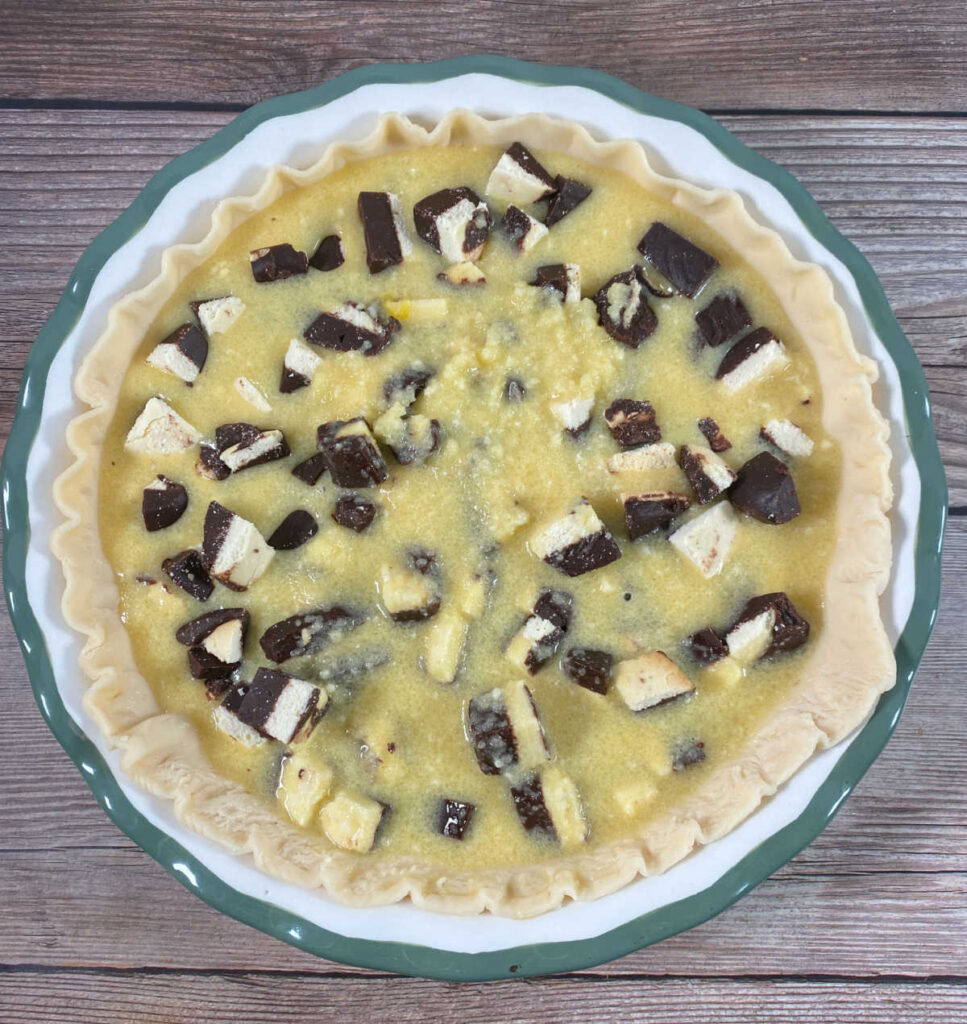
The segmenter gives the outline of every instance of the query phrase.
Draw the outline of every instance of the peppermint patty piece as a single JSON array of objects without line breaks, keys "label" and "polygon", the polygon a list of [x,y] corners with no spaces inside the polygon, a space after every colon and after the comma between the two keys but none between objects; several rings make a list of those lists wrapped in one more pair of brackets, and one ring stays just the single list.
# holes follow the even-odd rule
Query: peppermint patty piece
[{"label": "peppermint patty piece", "polygon": [[331,272],[343,264],[345,259],[340,235],[335,234],[324,237],[313,254],[308,261],[308,266],[323,272]]},{"label": "peppermint patty piece", "polygon": [[607,694],[613,663],[613,656],[608,652],[590,648],[570,648],[562,661],[562,670],[573,682],[594,693]]},{"label": "peppermint patty piece", "polygon": [[758,328],[737,341],[721,360],[715,376],[720,380],[727,391],[734,393],[754,382],[760,381],[786,367],[790,361],[782,342],[767,328]]},{"label": "peppermint patty piece", "polygon": [[142,515],[146,530],[153,532],[169,527],[179,520],[188,507],[188,493],[185,486],[159,474],[143,491],[142,502]]},{"label": "peppermint patty piece", "polygon": [[523,682],[517,681],[501,689],[497,688],[478,695],[469,701],[467,709],[467,730],[480,770],[487,775],[503,774],[516,768],[530,770],[547,761],[550,756],[543,728],[532,693]]},{"label": "peppermint patty piece", "polygon": [[576,209],[592,192],[591,187],[577,180],[558,175],[555,180],[556,192],[550,197],[544,221],[545,225],[550,228]]},{"label": "peppermint patty piece", "polygon": [[281,430],[262,430],[247,424],[234,424],[228,426],[240,426],[251,427],[251,431],[235,443],[223,447],[219,437],[219,431],[224,431],[224,426],[216,429],[216,444],[221,462],[233,473],[288,457],[291,451]]},{"label": "peppermint patty piece", "polygon": [[544,225],[516,205],[509,205],[501,222],[501,228],[508,239],[515,247],[520,254],[530,251],[547,234],[548,230]]},{"label": "peppermint patty piece", "polygon": [[667,528],[675,519],[689,508],[691,503],[687,495],[671,491],[656,491],[622,495],[625,522],[631,541],[661,529]]},{"label": "peppermint patty piece", "polygon": [[202,300],[194,301],[189,304],[198,319],[202,329],[209,338],[216,334],[224,333],[232,327],[246,308],[243,300],[231,295]]},{"label": "peppermint patty piece", "polygon": [[647,261],[675,286],[685,296],[694,299],[719,265],[717,260],[661,222],[655,222],[638,243],[638,248]]},{"label": "peppermint patty piece", "polygon": [[377,505],[367,497],[352,493],[340,495],[335,504],[332,518],[340,525],[358,533],[362,532],[370,526],[377,514]]},{"label": "peppermint patty piece", "polygon": [[412,250],[412,245],[406,230],[401,204],[397,196],[389,192],[359,192],[357,207],[358,214],[363,227],[367,265],[371,274],[380,273],[393,266],[401,263]]},{"label": "peppermint patty piece", "polygon": [[706,306],[694,315],[702,343],[711,347],[716,347],[731,340],[741,331],[752,326],[752,318],[741,299],[734,295],[718,295]]},{"label": "peppermint patty piece", "polygon": [[778,525],[791,521],[800,514],[801,508],[791,471],[787,465],[768,452],[761,452],[748,461],[739,469],[736,481],[730,491],[730,500],[736,508],[763,523]]},{"label": "peppermint patty piece", "polygon": [[540,594],[532,610],[505,649],[505,655],[513,664],[533,675],[556,653],[568,630],[571,620],[573,600],[569,593],[544,588]]},{"label": "peppermint patty piece", "polygon": [[295,510],[288,514],[268,539],[269,546],[276,550],[293,550],[308,542],[318,531],[318,525],[311,513],[303,510]]},{"label": "peppermint patty piece", "polygon": [[581,300],[581,277],[580,268],[577,264],[569,263],[543,265],[537,268],[535,278],[531,284],[557,294],[564,303],[575,303]]},{"label": "peppermint patty piece", "polygon": [[304,338],[311,343],[331,350],[343,352],[358,351],[368,356],[374,356],[381,352],[390,342],[401,325],[394,317],[379,319],[375,312],[351,301],[342,305],[330,312],[322,312],[304,331]]},{"label": "peppermint patty piece", "polygon": [[500,158],[491,173],[486,188],[486,194],[493,199],[524,204],[532,203],[552,195],[558,188],[556,180],[520,142],[514,142]]},{"label": "peppermint patty piece", "polygon": [[292,470],[292,474],[309,486],[314,486],[327,470],[328,466],[325,455],[320,452],[298,463]]},{"label": "peppermint patty piece", "polygon": [[266,738],[289,744],[306,738],[324,714],[328,703],[328,692],[308,682],[278,670],[260,667],[235,711],[238,719]]},{"label": "peppermint patty piece", "polygon": [[197,600],[206,601],[213,593],[214,585],[204,564],[200,552],[194,549],[188,549],[164,560],[161,568],[175,584]]},{"label": "peppermint patty piece", "polygon": [[264,632],[259,642],[266,657],[273,662],[281,663],[292,658],[313,654],[360,625],[365,619],[364,614],[345,606],[336,604],[299,613],[275,623]]},{"label": "peppermint patty piece", "polygon": [[443,189],[417,202],[414,207],[414,222],[417,234],[437,252],[441,254],[452,264],[463,262],[475,263],[481,256],[490,231],[491,219],[490,211],[473,190],[467,187],[456,187]]},{"label": "peppermint patty piece", "polygon": [[709,448],[715,453],[719,453],[731,449],[732,445],[728,438],[723,434],[715,420],[709,416],[698,420],[698,427],[700,431],[707,439]]},{"label": "peppermint patty piece", "polygon": [[170,373],[190,385],[195,381],[206,363],[208,351],[208,341],[200,329],[193,324],[187,323],[181,325],[159,343],[146,358],[146,362],[155,368]]},{"label": "peppermint patty piece", "polygon": [[648,303],[647,296],[639,268],[634,267],[629,270],[615,275],[594,295],[593,300],[598,311],[599,323],[614,340],[636,350],[658,327],[658,319]]},{"label": "peppermint patty piece", "polygon": [[244,590],[264,574],[274,555],[273,550],[252,523],[216,502],[212,501],[207,510],[204,525],[203,554],[204,562],[211,576],[234,590]]},{"label": "peppermint patty piece", "polygon": [[744,628],[766,621],[766,636],[761,650],[757,656],[766,657],[795,650],[807,642],[810,632],[810,624],[798,611],[785,592],[777,592],[757,596],[749,600],[727,633],[726,640],[730,653],[740,644],[739,636]]},{"label": "peppermint patty piece", "polygon": [[472,803],[450,798],[444,798],[439,803],[436,816],[436,831],[444,837],[463,841],[476,809]]},{"label": "peppermint patty piece", "polygon": [[697,631],[688,638],[687,648],[692,657],[702,665],[711,665],[721,660],[729,655],[728,646],[716,630],[709,626]]},{"label": "peppermint patty piece", "polygon": [[300,339],[295,338],[290,340],[283,362],[283,367],[279,389],[281,393],[288,394],[310,385],[314,375],[322,362],[321,358]]},{"label": "peppermint patty piece", "polygon": [[683,472],[692,488],[698,503],[703,505],[708,504],[730,487],[736,479],[736,475],[719,456],[709,448],[685,444],[679,448],[679,463]]},{"label": "peppermint patty piece", "polygon": [[550,523],[531,540],[530,547],[533,553],[555,568],[572,578],[605,566],[621,557],[621,550],[586,498],[581,498],[575,502],[564,516]]},{"label": "peppermint patty piece", "polygon": [[288,243],[281,243],[276,245],[259,248],[250,252],[250,262],[254,280],[258,283],[266,283],[284,280],[290,277],[307,274],[308,264],[306,253],[298,250]]},{"label": "peppermint patty piece", "polygon": [[545,802],[540,776],[535,772],[511,788],[511,794],[516,812],[525,830],[535,837],[549,841],[555,841],[557,837],[550,813]]},{"label": "peppermint patty piece", "polygon": [[[242,642],[250,620],[249,612],[242,608],[224,608],[208,612],[185,623],[177,629],[175,635],[178,642],[189,648],[200,646],[225,626],[237,623],[240,630],[240,638]],[[235,653],[234,649],[226,649],[223,645],[227,641],[220,639],[215,642],[216,654],[226,654]],[[240,660],[241,655],[239,650],[238,656],[229,660]],[[224,636],[229,636],[227,631]]]},{"label": "peppermint patty piece", "polygon": [[167,455],[181,453],[200,441],[201,434],[160,397],[152,396],[147,402],[127,434],[124,444],[125,450],[137,454]]},{"label": "peppermint patty piece", "polygon": [[638,712],[654,708],[693,693],[696,687],[664,652],[654,651],[618,663],[615,670],[615,688],[622,699],[632,711]]},{"label": "peppermint patty piece", "polygon": [[661,430],[656,421],[656,414],[653,406],[648,401],[629,398],[618,398],[605,410],[604,417],[615,441],[623,448],[634,447],[640,445],[658,443],[661,439]]},{"label": "peppermint patty piece", "polygon": [[317,443],[335,484],[340,487],[355,488],[373,487],[385,481],[388,475],[386,464],[366,421],[361,416],[348,421],[331,421],[318,427]]}]

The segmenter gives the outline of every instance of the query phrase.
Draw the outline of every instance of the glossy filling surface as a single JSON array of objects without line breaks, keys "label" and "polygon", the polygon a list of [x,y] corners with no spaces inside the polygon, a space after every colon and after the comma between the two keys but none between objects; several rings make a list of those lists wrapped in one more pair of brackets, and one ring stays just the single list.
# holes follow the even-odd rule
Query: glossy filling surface
[{"label": "glossy filling surface", "polygon": [[[315,185],[293,190],[236,230],[210,259],[184,280],[152,326],[127,373],[101,467],[100,525],[137,663],[163,707],[195,722],[215,768],[271,800],[298,824],[373,858],[406,855],[452,867],[524,864],[639,833],[652,816],[682,800],[713,761],[734,756],[793,686],[823,625],[823,586],[833,547],[840,453],[824,433],[816,368],[767,285],[699,221],[654,198],[622,174],[551,153],[532,154],[553,180],[545,200],[528,201],[542,181],[525,159],[494,184],[502,152],[481,146],[401,151],[349,165]],[[432,208],[434,227],[414,223],[414,205],[442,190],[464,187],[486,206],[492,223],[478,259],[440,279],[461,253],[457,202]],[[784,522],[764,522],[741,508],[762,507],[763,473],[742,469],[765,453],[788,468],[801,511]],[[193,549],[213,583],[204,601],[177,585],[162,564]],[[786,606],[749,606],[750,598],[785,593],[811,639],[772,653]],[[187,624],[218,609],[243,609],[247,616],[239,662],[237,614],[205,637],[175,636]],[[715,259],[699,287],[688,282],[696,258],[659,233],[637,248],[658,223]],[[405,227],[396,262],[379,269],[380,231],[396,214]],[[174,433],[150,415],[132,430],[154,395],[186,421]],[[201,370],[189,336],[157,355],[158,346],[188,323],[208,342]],[[729,654],[713,661],[693,635],[709,627]],[[158,476],[184,488],[156,512],[144,489],[172,491]],[[656,321],[635,348],[615,335],[643,334],[643,300]],[[511,203],[548,231],[507,213],[507,189],[525,188]],[[233,471],[215,480],[201,448]],[[748,317],[722,306],[702,317],[711,303],[738,298]],[[228,296],[236,302],[193,312],[191,303]],[[243,422],[260,431],[224,431],[216,450],[216,428]],[[292,470],[321,454],[322,475]],[[788,516],[781,488],[772,481],[773,508]],[[591,192],[570,208],[568,181]],[[218,535],[211,503],[231,512]],[[360,192],[396,196],[390,200],[359,203]],[[337,351],[362,335],[366,351]],[[716,525],[730,543],[707,539]],[[712,447],[725,466],[699,455]]]}]

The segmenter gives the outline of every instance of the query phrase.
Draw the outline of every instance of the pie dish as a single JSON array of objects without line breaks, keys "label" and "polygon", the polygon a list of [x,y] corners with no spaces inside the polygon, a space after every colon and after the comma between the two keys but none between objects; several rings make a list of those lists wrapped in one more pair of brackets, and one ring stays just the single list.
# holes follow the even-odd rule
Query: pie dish
[{"label": "pie dish", "polygon": [[[754,222],[737,195],[656,175],[635,142],[596,142],[581,126],[540,115],[490,120],[458,110],[429,129],[389,114],[362,143],[334,145],[307,170],[273,169],[256,195],[222,202],[202,243],[169,249],[160,278],[118,304],[75,380],[89,409],[67,431],[77,462],[57,481],[56,498],[68,521],[54,539],[67,579],[65,616],[88,640],[81,664],[92,682],[84,703],[138,784],[173,801],[178,818],[272,874],[362,906],[408,899],[434,911],[529,916],[611,892],[640,875],[656,874],[735,827],[819,748],[837,742],[863,721],[896,674],[878,603],[890,570],[888,426],[871,401],[875,364],[858,354],[825,274],[794,259],[777,236]],[[620,544],[605,521],[624,511]],[[487,239],[498,217],[506,237]]]}]

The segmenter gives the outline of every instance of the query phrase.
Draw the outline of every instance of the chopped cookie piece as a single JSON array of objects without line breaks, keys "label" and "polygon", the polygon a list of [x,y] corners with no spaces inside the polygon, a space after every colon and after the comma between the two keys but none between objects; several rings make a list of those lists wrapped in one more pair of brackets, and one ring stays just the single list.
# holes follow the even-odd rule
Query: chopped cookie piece
[{"label": "chopped cookie piece", "polygon": [[209,504],[204,523],[203,559],[210,575],[233,590],[244,590],[262,576],[275,554],[252,523],[214,501]]},{"label": "chopped cookie piece", "polygon": [[552,292],[556,292],[562,301],[566,303],[578,303],[581,298],[581,277],[580,268],[577,264],[569,263],[543,265],[536,269],[535,278],[530,284]]},{"label": "chopped cookie piece", "polygon": [[277,797],[288,816],[298,825],[307,828],[322,801],[330,792],[333,781],[333,770],[327,763],[316,760],[310,761],[306,755],[300,752],[288,752],[283,761]]},{"label": "chopped cookie piece", "polygon": [[455,286],[486,285],[486,277],[476,264],[464,261],[452,265],[445,270],[437,274],[437,278]]},{"label": "chopped cookie piece", "polygon": [[188,549],[164,560],[162,564],[162,569],[174,583],[195,599],[204,602],[210,597],[214,589],[214,585],[198,551],[193,549]]},{"label": "chopped cookie piece", "polygon": [[275,623],[264,632],[259,642],[266,657],[271,661],[280,664],[290,659],[315,653],[357,627],[364,621],[365,616],[356,611],[340,605],[332,605],[300,613]]},{"label": "chopped cookie piece", "polygon": [[530,689],[522,682],[517,681],[502,689],[494,689],[469,700],[467,712],[467,729],[481,772],[490,775],[500,774],[516,766],[524,770],[535,768],[547,760],[550,756],[540,719]]},{"label": "chopped cookie piece", "polygon": [[506,657],[515,665],[533,675],[555,654],[569,627],[573,602],[570,594],[548,589],[541,591],[532,613],[528,616],[505,650]]},{"label": "chopped cookie piece", "polygon": [[702,342],[711,347],[716,347],[734,338],[740,331],[752,326],[752,318],[739,296],[718,295],[708,305],[694,315]]},{"label": "chopped cookie piece", "polygon": [[267,741],[260,733],[242,721],[237,714],[238,709],[244,699],[248,688],[244,683],[230,688],[219,706],[214,710],[213,717],[215,726],[233,739],[249,747],[259,747],[265,745]]},{"label": "chopped cookie piece", "polygon": [[307,273],[308,261],[305,253],[295,249],[290,243],[283,243],[271,246],[259,248],[250,252],[250,262],[254,280],[258,283],[265,283],[284,280],[290,277]]},{"label": "chopped cookie piece", "polygon": [[385,565],[380,572],[379,591],[383,606],[392,619],[397,622],[421,621],[431,617],[439,611],[441,601],[438,574],[433,556],[424,552],[415,552],[408,557],[408,565]]},{"label": "chopped cookie piece", "polygon": [[732,445],[728,438],[722,433],[716,421],[710,417],[706,417],[698,420],[698,426],[701,433],[706,437],[710,449],[717,454],[730,449]]},{"label": "chopped cookie piece", "polygon": [[309,486],[314,486],[326,471],[328,467],[325,455],[321,452],[298,463],[292,470],[292,474]]},{"label": "chopped cookie piece", "polygon": [[655,444],[661,440],[661,430],[656,421],[656,413],[650,402],[628,398],[618,398],[604,411],[604,417],[615,441],[623,448]]},{"label": "chopped cookie piece", "polygon": [[670,543],[696,566],[705,578],[710,578],[721,573],[735,537],[739,521],[729,501],[722,501],[707,509],[674,532],[669,538]]},{"label": "chopped cookie piece", "polygon": [[674,771],[679,772],[689,767],[702,762],[706,757],[704,742],[687,742],[676,747],[672,756],[672,767]]},{"label": "chopped cookie piece", "polygon": [[179,327],[154,347],[146,359],[147,363],[155,368],[172,374],[190,385],[195,381],[205,364],[208,352],[208,342],[201,330],[193,324],[187,323]]},{"label": "chopped cookie piece", "polygon": [[556,191],[550,198],[544,221],[545,225],[550,228],[576,209],[592,192],[591,187],[573,179],[558,175],[555,181]]},{"label": "chopped cookie piece", "polygon": [[237,392],[243,399],[255,408],[260,411],[266,412],[271,411],[271,406],[258,386],[247,377],[241,376],[235,379],[234,385]]},{"label": "chopped cookie piece", "polygon": [[195,428],[178,414],[162,398],[152,397],[147,402],[127,434],[124,444],[125,450],[138,454],[175,454],[186,450],[199,442],[202,436]]},{"label": "chopped cookie piece", "polygon": [[414,223],[418,236],[451,263],[468,262],[474,263],[480,258],[491,228],[491,216],[488,207],[469,187],[443,189],[417,202],[414,207]]},{"label": "chopped cookie piece", "polygon": [[351,493],[342,495],[336,500],[332,517],[334,521],[340,525],[360,534],[372,524],[377,512],[377,505],[370,499],[362,495]]},{"label": "chopped cookie piece", "polygon": [[613,474],[633,472],[645,472],[653,470],[671,468],[677,465],[675,457],[675,446],[669,442],[660,442],[616,453],[609,458],[607,464],[608,472]]},{"label": "chopped cookie piece", "polygon": [[773,419],[760,429],[760,435],[763,439],[791,457],[808,457],[814,451],[814,441],[797,425],[788,420]]},{"label": "chopped cookie piece", "polygon": [[550,813],[545,803],[540,776],[536,773],[529,776],[516,785],[512,786],[510,790],[516,811],[525,830],[538,838],[553,841],[557,838]]},{"label": "chopped cookie piece", "polygon": [[656,221],[638,243],[638,249],[647,260],[685,296],[694,299],[719,265],[716,259],[662,223]]},{"label": "chopped cookie piece", "polygon": [[730,487],[736,478],[735,474],[720,457],[710,449],[705,447],[685,444],[681,446],[679,453],[679,462],[682,470],[694,492],[698,502],[703,505],[708,504]]},{"label": "chopped cookie piece", "polygon": [[424,666],[428,675],[437,682],[448,685],[454,681],[458,672],[461,658],[468,631],[468,623],[460,609],[446,609],[436,618],[428,631],[424,659]]},{"label": "chopped cookie piece", "polygon": [[757,596],[748,601],[745,607],[728,632],[726,639],[730,654],[743,664],[748,664],[760,657],[791,651],[801,646],[808,640],[810,629],[808,621],[802,617],[784,592],[778,592]]},{"label": "chopped cookie piece", "polygon": [[550,411],[571,438],[577,439],[589,429],[594,402],[594,395],[588,397],[581,397],[550,403]]},{"label": "chopped cookie piece", "polygon": [[636,350],[658,327],[658,319],[648,303],[639,269],[634,267],[628,271],[615,275],[594,295],[593,300],[598,311],[599,323],[613,339]]},{"label": "chopped cookie piece", "polygon": [[402,262],[413,249],[406,229],[402,208],[397,195],[387,192],[360,192],[358,198],[358,214],[363,227],[367,265],[371,274],[376,274]]},{"label": "chopped cookie piece", "polygon": [[664,652],[656,651],[618,662],[615,668],[615,690],[630,709],[637,712],[656,707],[694,692],[695,686]]},{"label": "chopped cookie piece", "polygon": [[503,396],[506,401],[513,403],[521,402],[526,396],[527,392],[527,388],[525,384],[520,378],[512,376],[508,376],[505,381],[503,392]]},{"label": "chopped cookie piece", "polygon": [[402,401],[398,401],[374,422],[373,430],[377,437],[391,449],[397,461],[403,466],[424,461],[439,448],[441,432],[439,421],[420,414],[407,415],[406,407]]},{"label": "chopped cookie piece", "polygon": [[146,530],[153,532],[169,527],[179,520],[188,507],[188,493],[185,486],[159,474],[143,491],[142,500],[142,515]]},{"label": "chopped cookie piece", "polygon": [[687,495],[671,491],[657,491],[634,494],[622,494],[621,498],[624,506],[624,517],[630,540],[634,540],[670,525],[676,517],[680,515],[690,507],[691,503]]},{"label": "chopped cookie piece", "polygon": [[341,266],[344,262],[345,258],[341,239],[339,235],[330,235],[323,238],[312,256],[308,261],[308,266],[323,272],[330,272]]},{"label": "chopped cookie piece", "polygon": [[724,356],[716,372],[716,376],[729,392],[733,393],[756,381],[761,380],[786,367],[790,361],[783,344],[766,328],[757,328],[738,341]]},{"label": "chopped cookie piece", "polygon": [[328,691],[278,670],[260,667],[234,712],[237,718],[266,738],[291,743],[308,736],[325,713],[328,702]]},{"label": "chopped cookie piece", "polygon": [[562,661],[562,671],[575,683],[597,694],[607,694],[612,670],[613,657],[609,652],[585,648],[570,648]]},{"label": "chopped cookie piece", "polygon": [[538,557],[570,577],[575,577],[607,565],[621,557],[621,550],[586,498],[582,498],[575,502],[565,515],[546,526],[531,540],[530,549]]},{"label": "chopped cookie piece", "polygon": [[315,373],[323,360],[303,342],[298,339],[291,339],[284,358],[283,367],[279,389],[281,393],[287,394],[310,385]]},{"label": "chopped cookie piece", "polygon": [[735,507],[746,514],[762,522],[777,525],[789,522],[800,514],[801,508],[791,472],[786,464],[767,452],[761,452],[748,461],[739,469],[736,481],[730,491],[730,500]]},{"label": "chopped cookie piece", "polygon": [[338,487],[357,488],[373,487],[385,481],[388,475],[386,464],[366,421],[361,416],[347,421],[332,421],[321,425],[317,432],[317,443],[334,482]]},{"label": "chopped cookie piece", "polygon": [[713,664],[729,655],[729,648],[720,635],[711,627],[705,627],[688,637],[687,646],[690,654],[698,662],[703,665]]},{"label": "chopped cookie piece", "polygon": [[249,612],[242,608],[225,608],[206,613],[182,625],[175,633],[178,642],[189,648],[202,647],[220,660],[227,663],[241,661],[244,639],[250,620]]},{"label": "chopped cookie piece", "polygon": [[520,253],[528,252],[543,238],[547,235],[548,229],[537,220],[515,205],[509,205],[500,224],[503,232]]},{"label": "chopped cookie piece", "polygon": [[491,173],[486,186],[486,194],[491,198],[503,201],[523,203],[533,203],[552,195],[558,188],[557,182],[530,152],[520,142],[514,142],[501,157]]},{"label": "chopped cookie piece", "polygon": [[[220,461],[234,473],[288,457],[290,450],[282,432],[278,430],[261,431],[256,428],[257,432],[236,443],[223,448],[218,444]],[[218,436],[216,431],[216,444]]]},{"label": "chopped cookie piece", "polygon": [[268,539],[268,543],[274,550],[294,550],[309,541],[318,531],[318,525],[311,513],[303,510],[295,510],[288,514]]},{"label": "chopped cookie piece", "polygon": [[578,789],[572,780],[555,765],[550,765],[541,774],[541,785],[543,800],[558,840],[565,849],[579,846],[588,839],[589,829]]},{"label": "chopped cookie piece", "polygon": [[333,844],[348,851],[364,853],[373,848],[379,828],[387,809],[384,805],[369,798],[341,792],[323,806],[318,816],[323,832]]},{"label": "chopped cookie piece", "polygon": [[208,337],[225,332],[232,327],[244,311],[246,307],[242,300],[230,295],[189,303],[203,330]]},{"label": "chopped cookie piece", "polygon": [[374,312],[354,303],[345,303],[332,311],[322,313],[303,331],[306,340],[321,347],[340,352],[358,351],[367,356],[375,356],[387,346],[401,325],[393,316],[381,321]]},{"label": "chopped cookie piece", "polygon": [[436,819],[436,829],[442,836],[458,840],[463,840],[475,812],[475,806],[471,803],[449,798],[443,798],[439,804]]}]

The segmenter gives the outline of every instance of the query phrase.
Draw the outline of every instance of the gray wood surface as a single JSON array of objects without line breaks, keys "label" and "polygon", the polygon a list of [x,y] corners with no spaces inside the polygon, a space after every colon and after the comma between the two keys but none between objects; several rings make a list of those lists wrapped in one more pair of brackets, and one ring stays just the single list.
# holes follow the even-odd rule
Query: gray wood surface
[{"label": "gray wood surface", "polygon": [[967,1020],[967,724],[963,694],[967,638],[967,248],[967,8],[958,0],[911,5],[853,2],[599,4],[538,0],[503,3],[166,3],[23,4],[0,0],[0,442],[7,437],[25,356],[86,244],[120,213],[159,166],[225,125],[240,105],[311,84],[372,59],[428,59],[476,49],[603,68],[651,91],[718,111],[729,130],[800,177],[836,224],[869,257],[926,369],[952,496],[943,599],[934,637],[895,736],[850,800],[816,842],[728,912],[692,931],[589,972],[538,981],[462,986],[396,978],[317,960],[216,913],[179,886],[108,821],[35,709],[10,622],[0,621],[0,1022],[411,1021],[453,1022],[648,1021],[942,1022]]}]

